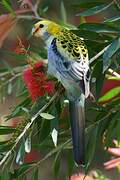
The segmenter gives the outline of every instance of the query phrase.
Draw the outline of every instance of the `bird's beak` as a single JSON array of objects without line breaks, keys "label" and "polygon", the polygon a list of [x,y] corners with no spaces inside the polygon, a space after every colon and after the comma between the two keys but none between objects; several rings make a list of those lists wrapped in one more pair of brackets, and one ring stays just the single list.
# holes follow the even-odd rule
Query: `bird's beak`
[{"label": "bird's beak", "polygon": [[33,27],[32,30],[32,32],[31,32],[33,36],[37,36],[37,32],[41,29],[38,27]]}]

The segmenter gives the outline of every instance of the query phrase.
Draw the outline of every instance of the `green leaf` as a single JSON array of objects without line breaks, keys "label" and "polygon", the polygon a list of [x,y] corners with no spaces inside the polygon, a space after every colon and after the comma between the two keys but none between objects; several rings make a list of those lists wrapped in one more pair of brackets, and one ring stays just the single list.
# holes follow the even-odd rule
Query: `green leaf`
[{"label": "green leaf", "polygon": [[3,145],[4,145],[9,142],[7,141],[0,141],[0,146]]},{"label": "green leaf", "polygon": [[53,166],[54,170],[54,173],[57,178],[59,172],[60,166],[61,154],[61,150],[57,152],[54,162]]},{"label": "green leaf", "polygon": [[108,78],[109,80],[113,80],[120,81],[120,77],[113,76],[109,76]]},{"label": "green leaf", "polygon": [[25,152],[25,140],[24,137],[19,148],[19,150],[16,157],[16,163],[19,164],[23,164],[24,160]]},{"label": "green leaf", "polygon": [[72,174],[74,166],[74,160],[72,155],[73,153],[73,151],[69,151],[68,153],[67,151],[67,156],[68,162],[67,160],[68,170],[68,176],[70,177]]},{"label": "green leaf", "polygon": [[9,83],[8,86],[8,93],[7,91],[8,95],[11,95],[12,91],[12,83]]},{"label": "green leaf", "polygon": [[68,22],[67,21],[67,16],[66,9],[65,8],[64,3],[65,2],[61,1],[61,10],[60,8],[61,12],[61,16],[64,23]]},{"label": "green leaf", "polygon": [[7,61],[3,60],[2,60],[2,62],[7,70],[8,71],[11,73],[13,73],[13,69],[12,67]]},{"label": "green leaf", "polygon": [[39,178],[39,169],[37,168],[36,167],[33,171],[32,176],[30,180],[38,180]]},{"label": "green leaf", "polygon": [[103,102],[108,101],[116,96],[120,94],[120,86],[116,87],[107,92],[107,93],[100,98],[99,98],[98,102]]},{"label": "green leaf", "polygon": [[47,136],[48,138],[48,136],[50,133],[50,121],[45,121],[47,120],[43,119],[41,125],[39,132],[40,130],[39,137],[40,142],[43,142],[44,141]]},{"label": "green leaf", "polygon": [[31,137],[32,133],[29,133],[29,134],[26,139],[25,142],[25,151],[26,153],[30,153],[31,151],[32,146],[31,148],[32,145],[31,142]]},{"label": "green leaf", "polygon": [[0,172],[0,180],[10,180],[9,171],[9,169],[5,168],[4,170]]},{"label": "green leaf", "polygon": [[16,15],[14,11],[11,6],[10,2],[7,0],[2,0],[2,3],[5,8],[11,13],[14,15]]},{"label": "green leaf", "polygon": [[99,5],[104,4],[105,1],[103,0],[92,1],[92,0],[91,1],[89,0],[88,1],[82,2],[71,4],[71,6],[77,8],[77,9],[84,8],[89,8]]},{"label": "green leaf", "polygon": [[50,120],[54,119],[55,117],[52,115],[48,113],[40,113],[40,116],[45,119]]},{"label": "green leaf", "polygon": [[5,152],[6,152],[11,149],[11,146],[12,148],[13,144],[3,144],[5,145],[0,145],[0,153]]},{"label": "green leaf", "polygon": [[81,30],[85,30],[92,31],[100,33],[120,33],[120,31],[117,29],[109,25],[107,25],[103,23],[85,23],[80,25],[79,25],[78,29]]},{"label": "green leaf", "polygon": [[28,170],[34,166],[36,164],[34,163],[27,163],[22,165],[17,169],[15,169],[13,174],[11,175],[13,179],[16,178],[17,178],[22,175]]},{"label": "green leaf", "polygon": [[105,75],[103,73],[103,62],[98,60],[95,65],[92,73],[92,77],[96,78],[96,96],[98,99],[101,94],[101,92],[104,80]]},{"label": "green leaf", "polygon": [[55,129],[57,128],[54,128],[51,133],[52,139],[55,146],[56,148],[57,144],[58,134],[58,130]]},{"label": "green leaf", "polygon": [[39,161],[39,165],[41,163],[50,157],[57,152],[63,149],[69,144],[70,144],[70,140],[72,139],[68,139],[66,142],[62,143],[55,148],[48,152],[48,153],[44,158]]},{"label": "green leaf", "polygon": [[99,6],[93,7],[83,12],[77,14],[76,16],[85,16],[83,17],[87,16],[90,16],[101,12],[102,11],[106,10],[109,6],[110,7],[112,3],[108,3],[110,4],[104,4]]},{"label": "green leaf", "polygon": [[120,38],[117,39],[112,42],[112,43],[104,53],[103,56],[103,72],[108,68],[110,64],[110,60],[112,60],[110,58],[115,54],[120,47]]},{"label": "green leaf", "polygon": [[105,20],[104,19],[104,23],[109,22],[114,22],[120,20],[120,16],[114,16],[116,17],[108,18]]},{"label": "green leaf", "polygon": [[96,97],[99,98],[100,97],[103,85],[105,76],[102,72],[101,75],[100,74],[99,79],[96,80]]},{"label": "green leaf", "polygon": [[38,99],[36,102],[36,104],[35,102],[31,108],[31,113],[30,111],[31,116],[33,116],[46,104],[46,100],[45,96],[43,96],[39,98]]},{"label": "green leaf", "polygon": [[97,40],[95,41],[105,42],[103,41],[108,40],[108,36],[102,35],[104,34],[99,34],[99,33],[87,30],[72,30],[72,32],[76,34],[78,36],[83,37],[83,38],[88,40],[88,39],[92,41],[94,41]]},{"label": "green leaf", "polygon": [[[55,103],[52,105],[51,110],[50,110],[52,114],[53,114],[55,118],[51,120],[51,134],[54,145],[57,146],[58,134],[59,122],[60,112],[60,105],[58,101],[57,104]],[[59,108],[57,107],[58,105],[59,107]]]},{"label": "green leaf", "polygon": [[11,133],[15,132],[16,129],[10,126],[0,126],[0,135],[10,134]]},{"label": "green leaf", "polygon": [[93,128],[92,129],[90,133],[89,131],[89,137],[86,149],[87,150],[86,155],[86,168],[85,166],[86,169],[86,173],[88,170],[89,166],[93,159],[96,147],[97,138],[98,130],[98,126],[97,126]]},{"label": "green leaf", "polygon": [[117,107],[119,103],[120,105],[120,97],[116,97],[116,98],[112,100],[112,101],[107,104],[106,105],[108,109],[112,108],[117,105]]},{"label": "green leaf", "polygon": [[13,57],[17,60],[22,60],[22,61],[18,63],[22,63],[21,62],[23,63],[23,59],[24,60],[28,57],[26,55],[22,54],[16,54],[15,52],[6,50],[4,49],[0,49],[0,53],[7,54],[7,56],[9,56]]},{"label": "green leaf", "polygon": [[[104,130],[106,131],[105,136],[105,146],[108,147],[112,146],[113,144],[111,140],[112,139],[117,139],[119,142],[120,138],[120,121],[119,123],[120,117],[120,111],[117,111],[115,112],[109,116],[108,121],[108,127],[106,128],[107,130],[108,131]],[[103,126],[103,123],[100,125]]]}]

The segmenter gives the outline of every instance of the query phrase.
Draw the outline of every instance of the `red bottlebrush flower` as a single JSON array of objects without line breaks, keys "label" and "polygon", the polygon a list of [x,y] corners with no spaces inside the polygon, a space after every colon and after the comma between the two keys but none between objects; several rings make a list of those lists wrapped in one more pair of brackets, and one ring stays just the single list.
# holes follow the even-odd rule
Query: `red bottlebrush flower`
[{"label": "red bottlebrush flower", "polygon": [[26,54],[26,50],[24,49],[27,49],[28,45],[29,47],[28,41],[24,38],[23,37],[21,38],[18,37],[14,42],[11,49],[13,51],[17,54]]},{"label": "red bottlebrush flower", "polygon": [[40,73],[42,70],[43,72],[44,64],[41,60],[39,63],[38,61],[35,65],[34,63],[34,70],[38,71],[39,69]]},{"label": "red bottlebrush flower", "polygon": [[44,87],[46,91],[47,92],[49,93],[47,94],[52,94],[54,90],[55,86],[54,87],[54,82],[53,81],[50,81],[46,82],[46,85]]},{"label": "red bottlebrush flower", "polygon": [[40,154],[37,150],[33,150],[29,153],[26,153],[25,156],[25,162],[27,163],[35,161],[38,161],[39,157],[40,159]]},{"label": "red bottlebrush flower", "polygon": [[54,82],[52,81],[48,81],[46,77],[45,67],[44,66],[43,62],[39,61],[41,62],[37,62],[33,67],[29,67],[28,69],[24,70],[23,74],[23,78],[26,85],[28,89],[30,95],[33,101],[37,100],[38,97],[43,96],[47,93],[51,95],[54,91]]}]

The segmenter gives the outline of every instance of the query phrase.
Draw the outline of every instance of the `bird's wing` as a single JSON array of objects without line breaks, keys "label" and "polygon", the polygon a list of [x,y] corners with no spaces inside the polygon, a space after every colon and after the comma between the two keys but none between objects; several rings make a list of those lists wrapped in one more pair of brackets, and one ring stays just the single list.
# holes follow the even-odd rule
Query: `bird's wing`
[{"label": "bird's wing", "polygon": [[85,95],[86,99],[90,94],[90,89],[89,85],[90,81],[90,74],[89,65],[85,62],[80,61],[82,62],[73,61],[75,62],[72,62],[69,68],[68,72],[70,76],[75,80],[73,81],[77,81],[75,82],[80,84],[79,85],[82,91]]},{"label": "bird's wing", "polygon": [[87,48],[84,42],[81,38],[74,34],[70,31],[66,29],[62,29],[60,33],[58,35],[56,39],[56,43],[57,49],[64,58],[68,60],[73,60],[79,62],[82,60],[86,62],[88,62],[88,53]]},{"label": "bird's wing", "polygon": [[[80,58],[76,57],[78,56],[69,55],[72,53],[67,53],[69,49],[69,47],[63,48],[62,50],[60,40],[62,43],[62,40],[57,39],[59,38],[54,38],[51,45],[52,47],[52,49],[57,57],[56,64],[57,65],[56,67],[57,69],[60,73],[65,79],[70,80],[72,79],[72,81],[77,83],[78,85],[79,83],[80,88],[85,95],[87,97],[88,97],[90,92],[89,87],[90,74],[88,60],[86,59],[87,57],[87,50],[86,52],[86,56],[83,57],[84,54],[81,52],[80,54]],[[73,48],[71,46],[71,51],[73,51],[74,45]],[[67,42],[66,42],[67,40],[64,42],[67,43],[67,47],[69,43]],[[79,49],[79,52],[82,51],[82,50]],[[59,37],[62,38],[62,36]],[[79,45],[78,46],[79,48]]]}]

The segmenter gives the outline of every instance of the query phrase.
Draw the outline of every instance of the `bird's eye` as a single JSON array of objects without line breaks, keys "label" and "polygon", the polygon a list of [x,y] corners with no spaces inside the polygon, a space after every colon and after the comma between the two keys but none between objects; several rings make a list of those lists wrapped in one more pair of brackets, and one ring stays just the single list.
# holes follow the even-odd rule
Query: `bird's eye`
[{"label": "bird's eye", "polygon": [[40,24],[39,27],[42,28],[45,26],[42,24]]}]

